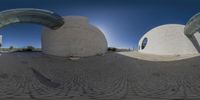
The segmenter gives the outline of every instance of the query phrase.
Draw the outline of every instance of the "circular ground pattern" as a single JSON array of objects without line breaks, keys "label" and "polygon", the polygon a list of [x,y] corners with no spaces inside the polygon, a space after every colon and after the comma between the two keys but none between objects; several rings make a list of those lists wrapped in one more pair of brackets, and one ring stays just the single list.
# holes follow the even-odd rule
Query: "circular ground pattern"
[{"label": "circular ground pattern", "polygon": [[82,58],[78,60],[71,60],[67,58],[51,56],[45,55],[39,52],[20,52],[16,53],[5,53],[0,56],[0,99],[27,100],[31,99],[46,100],[156,100],[183,100],[187,99],[192,100],[200,100],[200,57],[196,57],[188,59],[176,61],[160,62],[140,60],[115,53],[108,53],[102,56],[96,56],[92,57]]}]

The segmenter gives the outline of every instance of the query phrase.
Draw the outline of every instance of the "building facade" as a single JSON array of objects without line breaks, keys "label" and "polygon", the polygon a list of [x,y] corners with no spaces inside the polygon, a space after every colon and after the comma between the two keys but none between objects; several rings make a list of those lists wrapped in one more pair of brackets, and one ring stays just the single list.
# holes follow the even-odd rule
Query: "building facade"
[{"label": "building facade", "polygon": [[149,31],[145,34],[143,36],[140,40],[138,45],[139,51],[139,52],[143,53],[159,55],[180,55],[191,54],[195,54],[199,53],[200,45],[199,47],[200,40],[200,36],[199,32],[196,32],[194,35],[193,39],[188,38],[184,33],[184,31],[185,25],[175,24],[165,24],[167,25],[163,25],[156,27]]}]

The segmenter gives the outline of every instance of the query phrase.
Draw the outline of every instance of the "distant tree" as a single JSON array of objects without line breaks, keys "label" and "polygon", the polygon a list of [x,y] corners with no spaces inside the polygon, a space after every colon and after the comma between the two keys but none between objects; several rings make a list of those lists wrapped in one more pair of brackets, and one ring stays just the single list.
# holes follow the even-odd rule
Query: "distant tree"
[{"label": "distant tree", "polygon": [[10,46],[9,49],[10,50],[14,49],[14,47],[12,46]]},{"label": "distant tree", "polygon": [[113,51],[113,52],[117,51],[117,48],[112,47],[108,47],[107,51],[108,50],[109,51]]},{"label": "distant tree", "polygon": [[28,51],[34,51],[36,49],[32,46],[29,46],[25,47],[20,50],[21,52]]},{"label": "distant tree", "polygon": [[26,51],[34,51],[36,49],[32,46],[27,46],[26,49]]}]

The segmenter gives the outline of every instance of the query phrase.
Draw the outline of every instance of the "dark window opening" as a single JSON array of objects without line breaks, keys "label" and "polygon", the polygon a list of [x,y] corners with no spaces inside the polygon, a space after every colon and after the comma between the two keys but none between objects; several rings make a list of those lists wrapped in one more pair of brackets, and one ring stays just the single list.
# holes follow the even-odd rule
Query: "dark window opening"
[{"label": "dark window opening", "polygon": [[141,50],[142,49],[144,49],[146,47],[148,40],[147,38],[144,38],[142,42]]}]

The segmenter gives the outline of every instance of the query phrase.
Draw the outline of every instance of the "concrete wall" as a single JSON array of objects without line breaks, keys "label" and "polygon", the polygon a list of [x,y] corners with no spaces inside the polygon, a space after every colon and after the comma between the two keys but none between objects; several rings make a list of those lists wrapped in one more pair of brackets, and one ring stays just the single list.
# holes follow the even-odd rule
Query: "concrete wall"
[{"label": "concrete wall", "polygon": [[[165,25],[159,26],[151,30],[144,35],[140,40],[138,46],[139,44],[140,48],[139,52],[144,53],[160,55],[175,55],[192,54],[197,54],[199,46],[196,48],[193,43],[184,33],[184,25],[174,24],[169,24]],[[142,42],[145,37],[149,39],[148,40],[146,47],[142,50],[141,48]],[[200,41],[200,33],[195,33],[195,39],[197,39],[199,45]]]},{"label": "concrete wall", "polygon": [[44,28],[44,30],[42,34],[42,49],[44,53],[52,55],[69,57],[70,56],[76,56],[80,57],[91,56],[105,53],[107,50],[107,42],[105,37],[103,33],[97,28],[89,23],[87,18],[86,17],[74,16],[66,16],[62,18],[64,18],[65,24],[60,28],[56,30],[52,30],[48,28]]},{"label": "concrete wall", "polygon": [[3,37],[4,36],[0,35],[0,47],[2,47],[3,41]]}]

